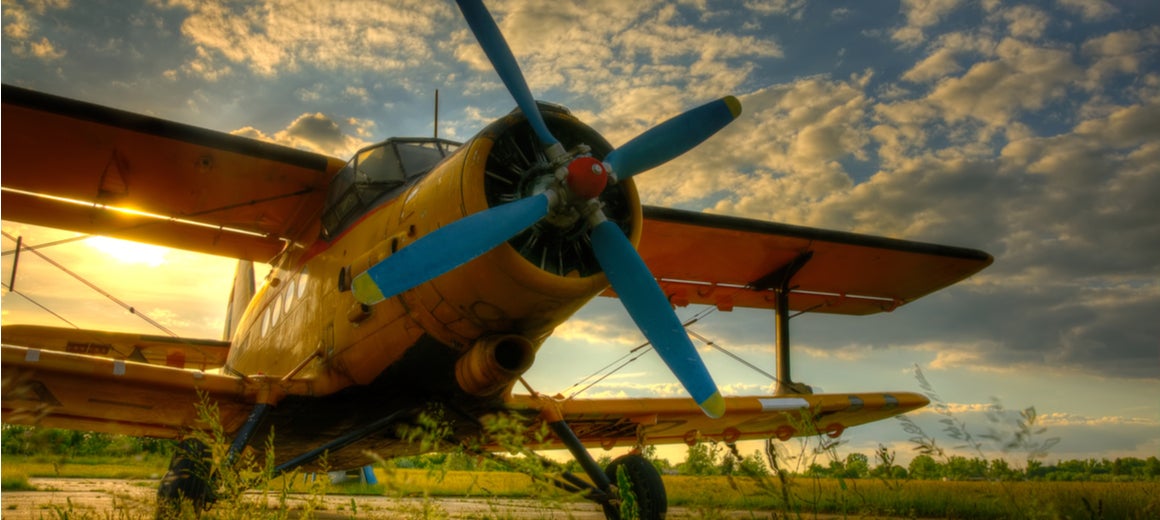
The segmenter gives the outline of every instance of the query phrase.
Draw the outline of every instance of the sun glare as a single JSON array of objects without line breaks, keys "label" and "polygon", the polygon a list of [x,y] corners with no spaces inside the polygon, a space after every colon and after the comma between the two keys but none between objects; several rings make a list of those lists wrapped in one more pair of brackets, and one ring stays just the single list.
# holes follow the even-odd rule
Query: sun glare
[{"label": "sun glare", "polygon": [[140,264],[152,267],[157,267],[164,263],[167,253],[167,249],[162,247],[116,239],[104,237],[91,237],[85,242],[91,247],[113,259],[126,264]]}]

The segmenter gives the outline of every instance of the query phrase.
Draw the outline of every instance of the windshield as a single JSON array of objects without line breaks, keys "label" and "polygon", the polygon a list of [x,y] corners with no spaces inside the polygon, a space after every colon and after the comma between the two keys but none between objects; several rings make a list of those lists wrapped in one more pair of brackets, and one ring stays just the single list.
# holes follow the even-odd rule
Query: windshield
[{"label": "windshield", "polygon": [[448,141],[431,139],[392,139],[376,145],[363,149],[335,175],[328,190],[327,205],[323,215],[323,233],[326,238],[335,236],[356,219],[382,200],[397,196],[402,187],[422,177],[444,158],[458,148],[459,144]]}]

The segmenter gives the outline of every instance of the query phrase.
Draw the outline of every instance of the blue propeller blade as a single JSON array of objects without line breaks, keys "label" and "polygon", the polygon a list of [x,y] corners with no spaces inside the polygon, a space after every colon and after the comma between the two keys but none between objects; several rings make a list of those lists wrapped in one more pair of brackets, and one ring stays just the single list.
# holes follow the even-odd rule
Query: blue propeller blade
[{"label": "blue propeller blade", "polygon": [[548,213],[550,204],[549,191],[538,195],[498,206],[465,217],[433,231],[358,275],[352,281],[351,288],[356,299],[363,304],[374,304],[433,279],[489,251],[537,222]]},{"label": "blue propeller blade", "polygon": [[623,180],[660,165],[692,149],[732,122],[741,112],[740,102],[734,96],[726,96],[676,116],[648,130],[610,153],[605,159],[618,179]]},{"label": "blue propeller blade", "polygon": [[460,9],[473,33],[501,79],[530,123],[541,143],[546,147],[558,144],[558,140],[549,132],[518,64],[507,43],[491,15],[480,0],[457,0]]},{"label": "blue propeller blade", "polygon": [[631,243],[615,223],[605,220],[592,229],[591,238],[597,259],[621,301],[636,324],[674,374],[706,414],[713,418],[721,417],[725,410],[724,400],[667,299]]}]

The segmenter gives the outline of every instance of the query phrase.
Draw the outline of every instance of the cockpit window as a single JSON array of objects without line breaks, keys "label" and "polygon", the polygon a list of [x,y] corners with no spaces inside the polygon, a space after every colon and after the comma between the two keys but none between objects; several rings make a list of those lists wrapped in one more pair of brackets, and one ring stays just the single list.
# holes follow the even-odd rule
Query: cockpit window
[{"label": "cockpit window", "polygon": [[431,141],[420,143],[399,143],[396,148],[400,159],[403,165],[404,170],[408,172],[425,172],[429,170],[443,158],[443,153],[436,142]]},{"label": "cockpit window", "polygon": [[406,178],[405,171],[389,145],[379,147],[363,151],[357,154],[356,163],[356,184],[365,185],[392,186],[404,183]]},{"label": "cockpit window", "polygon": [[328,192],[327,207],[323,215],[323,235],[328,238],[335,236],[356,219],[382,200],[395,196],[401,192],[400,188],[422,177],[444,158],[461,145],[453,142],[433,139],[392,139],[360,151],[333,179]]}]

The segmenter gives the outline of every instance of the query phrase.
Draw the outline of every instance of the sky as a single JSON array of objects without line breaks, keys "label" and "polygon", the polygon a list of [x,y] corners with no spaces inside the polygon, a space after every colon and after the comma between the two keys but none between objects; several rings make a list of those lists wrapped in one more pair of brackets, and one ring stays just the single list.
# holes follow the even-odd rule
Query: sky
[{"label": "sky", "polygon": [[[487,1],[538,99],[563,104],[616,145],[684,110],[730,93],[740,98],[744,114],[727,129],[683,157],[635,179],[646,204],[983,249],[996,263],[969,280],[886,314],[864,317],[799,316],[792,321],[795,378],[830,392],[922,391],[914,371],[921,370],[950,414],[976,436],[1013,433],[1013,411],[1034,406],[1044,431],[1036,439],[1059,438],[1046,460],[1160,455],[1160,122],[1160,2],[1059,0],[1020,3],[989,0],[906,0],[899,2],[713,1]],[[334,2],[187,0],[2,0],[2,82],[341,157],[391,136],[431,136],[434,92],[439,89],[439,136],[462,141],[515,106],[450,1]],[[182,336],[219,338],[234,265],[231,260],[90,237],[42,252]],[[37,323],[157,333],[147,323],[38,258],[23,255],[13,293],[2,296],[3,323]],[[537,391],[557,393],[643,342],[616,300],[600,299],[587,306],[544,345],[527,379]],[[693,330],[773,372],[773,316],[767,311],[710,312]],[[583,394],[597,398],[682,394],[657,356],[649,354]],[[705,346],[705,362],[726,394],[768,394],[770,380]],[[869,453],[880,443],[908,460],[915,446],[897,421],[847,430],[843,450]],[[3,231],[35,245],[74,235],[5,221]],[[930,408],[910,416],[948,449],[959,444],[942,433],[937,410]],[[981,454],[1020,462],[1027,454],[986,441]],[[3,257],[4,284],[10,283],[11,255]],[[677,311],[685,319],[704,309],[688,308]],[[996,402],[1008,411],[988,414]]]}]

